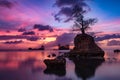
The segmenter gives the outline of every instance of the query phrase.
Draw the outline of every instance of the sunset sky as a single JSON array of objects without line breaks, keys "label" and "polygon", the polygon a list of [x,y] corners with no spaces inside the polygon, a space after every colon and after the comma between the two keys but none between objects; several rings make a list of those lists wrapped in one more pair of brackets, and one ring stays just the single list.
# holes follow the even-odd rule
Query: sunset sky
[{"label": "sunset sky", "polygon": [[[72,22],[68,22],[60,21],[55,20],[54,15],[58,13],[59,12],[61,7],[68,1],[67,5],[70,1],[70,0],[0,0],[0,50],[5,49],[26,49],[30,47],[36,48],[42,46],[40,45],[45,45],[48,49],[51,48],[56,48],[56,47],[59,43],[64,45],[69,44],[72,46],[73,46],[73,40],[77,32],[72,31]],[[99,20],[98,21],[95,25],[91,26],[91,29],[87,31],[90,34],[95,37],[96,36],[95,40],[102,48],[106,48],[109,46],[113,48],[114,47],[115,48],[120,46],[120,0],[82,0],[86,2],[91,9],[90,10],[86,15],[87,17],[92,18],[96,18]],[[73,1],[77,1],[75,0],[71,0],[71,3]],[[59,3],[56,2],[58,1]]]}]

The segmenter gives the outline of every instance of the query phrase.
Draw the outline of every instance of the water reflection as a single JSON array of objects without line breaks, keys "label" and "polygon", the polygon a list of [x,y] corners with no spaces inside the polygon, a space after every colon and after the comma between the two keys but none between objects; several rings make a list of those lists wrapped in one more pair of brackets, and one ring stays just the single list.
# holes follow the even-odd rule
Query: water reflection
[{"label": "water reflection", "polygon": [[104,58],[99,59],[95,58],[72,58],[74,59],[70,59],[74,62],[75,66],[75,72],[78,77],[82,78],[82,80],[86,80],[86,79],[94,76],[95,74],[95,72],[98,66],[99,66],[105,61]]},{"label": "water reflection", "polygon": [[50,74],[48,75],[53,74],[59,76],[65,76],[66,72],[65,67],[61,67],[59,68],[46,68],[44,71],[45,74]]},{"label": "water reflection", "polygon": [[[42,69],[41,64],[39,67],[39,63],[40,64],[42,63],[34,58],[28,58],[27,60],[19,62],[19,69],[22,68],[30,68],[32,72],[38,72],[42,71],[43,67]],[[37,63],[38,65],[36,65]]]},{"label": "water reflection", "polygon": [[[28,52],[30,51],[24,51],[26,52],[20,51],[22,52],[0,52],[0,80],[77,80],[82,79],[84,80],[89,78],[89,80],[120,80],[120,55],[119,53],[115,54],[110,53],[106,54],[105,58],[105,62],[104,59],[85,59],[81,58],[77,59],[70,59],[72,60],[66,59],[66,68],[60,69],[46,68],[46,66],[43,62],[43,60],[48,58],[47,56],[51,54],[51,53],[55,53],[57,54],[56,55],[61,54],[61,53],[54,52],[50,51],[46,51],[42,52],[38,51]],[[107,79],[111,77],[113,78],[109,79]],[[117,78],[119,79],[114,79]]]}]

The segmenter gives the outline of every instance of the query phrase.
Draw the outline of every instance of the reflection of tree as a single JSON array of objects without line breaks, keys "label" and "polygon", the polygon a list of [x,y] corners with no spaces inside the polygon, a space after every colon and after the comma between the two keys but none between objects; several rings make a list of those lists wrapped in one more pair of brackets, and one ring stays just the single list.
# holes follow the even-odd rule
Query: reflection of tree
[{"label": "reflection of tree", "polygon": [[102,64],[103,61],[104,63],[104,59],[94,59],[86,58],[88,59],[82,58],[78,58],[80,59],[72,59],[75,64],[75,72],[77,76],[82,78],[83,80],[87,80],[86,79],[91,77],[94,76],[96,68]]}]

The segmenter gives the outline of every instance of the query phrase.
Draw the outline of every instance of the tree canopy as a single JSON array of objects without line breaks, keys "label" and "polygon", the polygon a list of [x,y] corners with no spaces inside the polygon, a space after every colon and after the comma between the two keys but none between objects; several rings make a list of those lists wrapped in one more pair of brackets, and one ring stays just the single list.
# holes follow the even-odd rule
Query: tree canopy
[{"label": "tree canopy", "polygon": [[[60,21],[61,20],[63,19],[59,18],[63,15],[67,16],[66,17],[64,21],[64,22],[68,22],[72,20],[73,22],[74,20],[74,25],[72,25],[76,28],[74,29],[78,29],[83,33],[81,34],[85,34],[85,30],[86,30],[91,27],[89,26],[92,25],[97,22],[97,19],[93,18],[86,18],[85,15],[90,9],[88,5],[86,4],[85,0],[77,0],[79,1],[75,0],[71,0],[73,1],[73,5],[71,1],[71,4],[66,4],[66,6],[64,2],[64,4],[61,8],[60,6],[60,11],[56,14],[55,15],[55,19]],[[61,0],[56,0],[59,1]]]}]

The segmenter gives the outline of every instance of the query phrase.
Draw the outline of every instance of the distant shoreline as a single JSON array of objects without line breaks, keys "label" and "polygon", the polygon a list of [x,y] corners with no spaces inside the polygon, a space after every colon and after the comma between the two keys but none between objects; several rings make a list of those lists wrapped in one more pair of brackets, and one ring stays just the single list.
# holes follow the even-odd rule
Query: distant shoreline
[{"label": "distant shoreline", "polygon": [[9,51],[7,52],[12,51],[30,51],[28,52],[35,51],[52,51],[50,50],[55,51],[70,51],[68,50],[64,50],[52,49],[40,50],[26,50],[28,49],[23,50],[19,49],[20,50],[0,50],[0,52],[4,52],[7,51],[5,52]]}]

